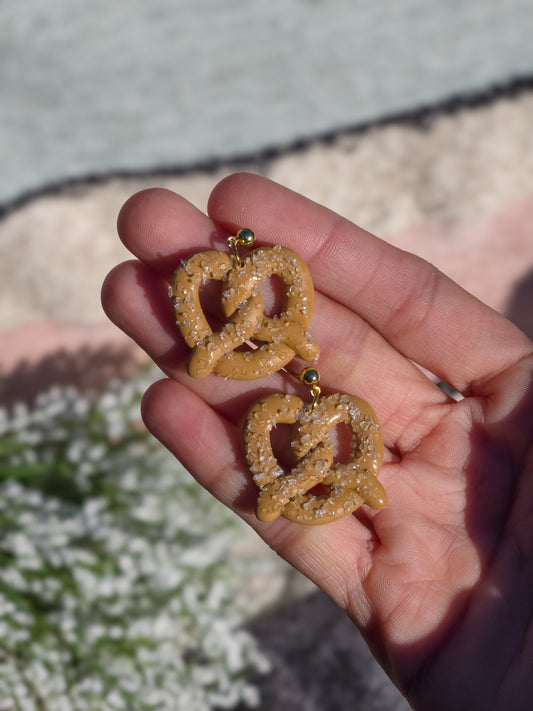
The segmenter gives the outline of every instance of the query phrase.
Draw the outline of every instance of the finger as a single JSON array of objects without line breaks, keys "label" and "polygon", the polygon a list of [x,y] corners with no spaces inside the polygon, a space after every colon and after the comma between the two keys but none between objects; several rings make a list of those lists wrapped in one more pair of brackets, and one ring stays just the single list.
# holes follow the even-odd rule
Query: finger
[{"label": "finger", "polygon": [[[138,261],[130,261],[119,265],[108,275],[102,288],[102,304],[107,315],[116,325],[135,341],[168,376],[189,384],[197,394],[227,417],[233,415],[236,423],[258,393],[258,388],[251,389],[249,383],[241,381],[230,382],[215,376],[202,379],[193,379],[188,374],[186,368],[190,350],[180,335],[175,323],[166,280],[150,268]],[[282,375],[269,380],[269,389],[288,387],[287,383],[282,382]]]},{"label": "finger", "polygon": [[[383,430],[386,446],[405,451],[418,441],[441,415],[442,404],[447,402],[446,396],[409,361],[398,355],[364,320],[354,317],[347,308],[317,293],[313,333],[324,346],[319,361],[324,391],[352,392],[369,401],[376,411]],[[294,363],[288,366],[295,376],[291,378],[284,374],[274,374],[265,380],[252,383],[239,381],[229,382],[215,376],[204,379],[193,379],[187,374],[186,365],[190,352],[175,325],[165,279],[141,262],[128,262],[114,269],[105,281],[102,291],[102,303],[110,319],[142,347],[167,375],[186,384],[221,413],[237,421],[254,401],[268,392],[295,392],[307,398],[306,390],[298,382],[299,369]]]},{"label": "finger", "polygon": [[530,351],[528,339],[509,322],[478,301],[425,261],[391,246],[313,202],[257,175],[237,174],[224,180],[214,189],[209,202],[209,213],[214,221],[231,231],[235,226],[244,224],[257,231],[261,239],[291,247],[301,254],[310,267],[316,288],[358,313],[365,319],[405,356],[415,361],[461,391],[503,370]]},{"label": "finger", "polygon": [[228,235],[223,228],[217,227],[212,220],[184,198],[166,189],[155,188],[142,191],[132,196],[123,206],[118,216],[117,227],[119,235],[127,249],[139,259],[170,280],[181,260],[196,252],[208,249],[227,249],[226,242]]},{"label": "finger", "polygon": [[[370,551],[373,534],[352,515],[324,526],[302,526],[280,518],[273,522],[263,523],[257,520],[254,513],[258,490],[242,468],[241,437],[240,429],[220,417],[204,401],[182,385],[171,379],[154,384],[146,394],[143,401],[143,417],[148,428],[183,464],[204,487],[248,522],[272,548],[327,592],[345,609],[350,605],[362,573],[370,564]],[[358,603],[360,610],[364,605],[362,596]]]}]

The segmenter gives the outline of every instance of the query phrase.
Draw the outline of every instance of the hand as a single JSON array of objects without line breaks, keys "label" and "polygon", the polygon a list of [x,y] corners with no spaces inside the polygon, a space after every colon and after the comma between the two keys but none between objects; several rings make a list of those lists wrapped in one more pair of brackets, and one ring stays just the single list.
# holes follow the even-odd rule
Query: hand
[{"label": "hand", "polygon": [[[256,175],[238,174],[223,181],[212,191],[207,217],[178,195],[164,190],[147,190],[129,199],[117,221],[121,238],[138,260],[120,265],[106,278],[102,299],[109,317],[147,351],[169,377],[147,391],[142,412],[148,427],[213,494],[243,517],[277,552],[316,583],[342,607],[362,631],[378,659],[416,709],[529,710],[533,693],[533,561],[532,342],[507,320],[483,305],[423,260],[394,248],[314,203]],[[296,387],[290,375],[279,373],[259,381],[227,382],[215,376],[195,381],[185,372],[189,352],[176,327],[168,296],[168,283],[181,259],[205,248],[226,249],[225,238],[241,227],[252,227],[260,244],[278,244],[296,250],[309,265],[317,294],[311,330],[320,345],[321,384],[328,390],[357,394],[372,404],[380,421],[387,451],[380,477],[390,500],[385,510],[360,509],[356,514],[323,526],[305,527],[280,518],[271,523],[260,523],[253,514],[258,491],[247,473],[240,443],[242,418],[248,406],[267,391],[286,392]],[[455,403],[413,361],[458,390],[465,398]]]}]

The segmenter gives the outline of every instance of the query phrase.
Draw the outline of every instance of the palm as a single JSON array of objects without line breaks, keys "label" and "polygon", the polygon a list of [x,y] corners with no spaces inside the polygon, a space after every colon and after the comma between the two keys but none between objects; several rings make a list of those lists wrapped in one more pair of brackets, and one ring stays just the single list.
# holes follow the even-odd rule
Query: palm
[{"label": "palm", "polygon": [[[447,406],[438,423],[413,450],[405,454],[392,475],[403,483],[399,510],[373,518],[379,545],[372,556],[370,572],[363,584],[365,596],[373,601],[375,618],[370,624],[370,637],[376,634],[387,639],[384,651],[395,675],[420,708],[441,708],[435,701],[444,694],[442,708],[512,708],[528,708],[531,697],[526,688],[533,651],[530,640],[529,655],[523,644],[531,614],[531,561],[527,584],[527,548],[531,535],[526,499],[516,502],[517,492],[532,500],[531,484],[527,482],[527,450],[523,448],[522,469],[508,449],[519,417],[495,413],[497,425],[489,428],[482,423],[488,413],[478,398]],[[502,693],[502,704],[495,702]],[[506,675],[516,662],[515,670]]]},{"label": "palm", "polygon": [[[533,638],[525,636],[531,616],[532,546],[531,524],[533,485],[526,475],[530,434],[526,422],[533,408],[529,384],[531,345],[525,336],[422,261],[393,248],[308,201],[253,175],[232,176],[215,190],[210,201],[210,219],[177,196],[162,190],[143,193],[128,202],[119,219],[120,236],[140,261],[119,266],[107,279],[103,293],[104,305],[114,321],[146,349],[171,378],[154,386],[145,397],[144,412],[148,426],[207,488],[251,523],[268,543],[333,597],[363,630],[381,662],[417,707],[467,708],[494,708],[498,692],[504,709],[509,689],[522,688],[517,708],[525,708],[532,694],[526,660],[533,652]],[[277,374],[253,383],[225,382],[214,377],[194,382],[185,372],[187,350],[176,331],[167,296],[168,281],[180,259],[204,248],[223,247],[223,237],[241,226],[252,226],[262,241],[292,247],[307,260],[318,292],[312,332],[322,346],[320,364],[323,384],[329,389],[361,395],[373,405],[380,419],[387,449],[381,479],[389,495],[389,507],[379,512],[365,511],[322,527],[303,527],[282,519],[263,525],[254,519],[253,505],[257,492],[246,474],[240,444],[244,409],[266,390],[286,392],[297,387],[288,374]],[[419,363],[465,394],[465,399],[456,403],[439,390],[411,361]],[[488,669],[490,682],[480,683]]]}]

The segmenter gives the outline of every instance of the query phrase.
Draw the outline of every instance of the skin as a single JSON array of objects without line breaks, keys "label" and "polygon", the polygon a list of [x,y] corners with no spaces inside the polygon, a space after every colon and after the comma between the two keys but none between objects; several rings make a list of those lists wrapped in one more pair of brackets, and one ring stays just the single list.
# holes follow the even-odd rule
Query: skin
[{"label": "skin", "polygon": [[[103,304],[110,318],[148,352],[169,377],[146,392],[142,411],[147,426],[213,494],[243,517],[269,545],[330,595],[362,631],[380,663],[416,709],[529,710],[533,696],[533,441],[533,344],[508,321],[472,297],[427,262],[391,246],[322,207],[256,175],[236,174],[222,181],[211,193],[207,217],[182,198],[166,190],[147,190],[132,197],[122,209],[117,223],[121,239],[138,260],[116,266],[103,285]],[[377,512],[363,506],[357,513],[324,526],[304,526],[279,518],[267,524],[253,516],[258,491],[248,475],[241,447],[242,419],[251,403],[270,392],[295,392],[306,398],[305,391],[289,373],[278,373],[254,382],[225,381],[212,375],[198,382],[186,373],[189,349],[179,335],[168,299],[168,285],[180,260],[201,249],[226,249],[226,238],[242,226],[255,230],[258,245],[282,245],[298,251],[310,268],[317,294],[311,332],[321,345],[320,366],[322,390],[351,393],[368,400],[378,415],[386,447],[380,478],[388,494],[388,507]],[[413,361],[463,393],[464,399],[455,403]]]}]

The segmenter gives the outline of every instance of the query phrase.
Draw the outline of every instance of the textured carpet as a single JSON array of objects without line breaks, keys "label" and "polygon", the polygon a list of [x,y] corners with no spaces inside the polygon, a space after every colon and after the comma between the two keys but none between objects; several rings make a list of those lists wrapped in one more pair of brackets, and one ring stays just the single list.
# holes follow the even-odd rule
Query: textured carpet
[{"label": "textured carpet", "polygon": [[188,165],[212,158],[227,158],[368,122],[457,96],[472,94],[533,72],[533,16],[530,0],[476,0],[441,2],[437,0],[404,0],[400,3],[359,0],[256,0],[252,3],[180,0],[125,1],[39,0],[2,0],[0,14],[0,205],[50,182],[116,170],[140,170]]},{"label": "textured carpet", "polygon": [[[118,262],[129,256],[116,237],[115,222],[120,206],[134,191],[157,184],[178,191],[204,209],[209,192],[218,179],[238,168],[252,169],[288,186],[329,207],[371,231],[428,259],[480,298],[502,312],[508,312],[516,287],[527,282],[532,266],[531,209],[528,200],[533,193],[533,90],[506,93],[476,105],[436,111],[422,119],[384,124],[365,131],[346,132],[326,141],[310,142],[299,149],[235,164],[223,164],[210,171],[189,171],[166,174],[152,173],[137,177],[83,182],[44,192],[10,210],[0,222],[0,277],[4,286],[0,307],[0,330],[45,320],[74,324],[95,324],[104,319],[99,296],[100,286],[107,272]],[[45,290],[35,276],[43,267],[43,255],[54,258],[45,265],[48,280]]]}]

